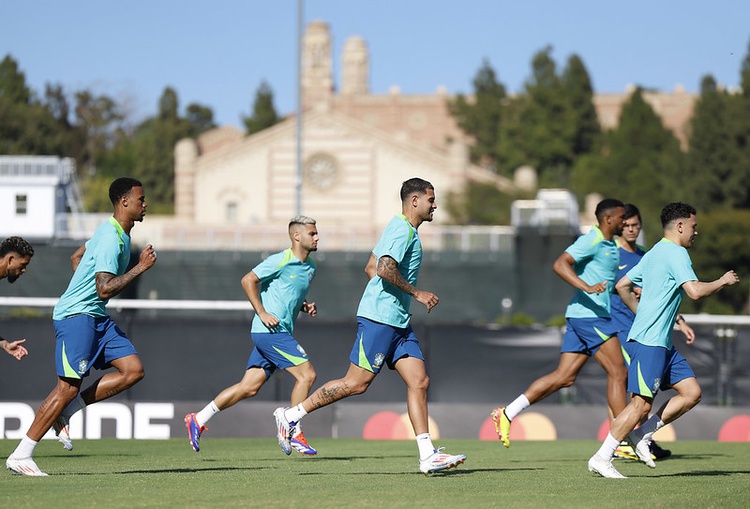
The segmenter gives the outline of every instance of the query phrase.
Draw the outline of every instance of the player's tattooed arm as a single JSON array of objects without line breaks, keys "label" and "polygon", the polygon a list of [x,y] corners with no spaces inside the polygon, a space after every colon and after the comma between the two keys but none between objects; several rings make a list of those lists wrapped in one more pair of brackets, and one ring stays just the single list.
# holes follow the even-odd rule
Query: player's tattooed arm
[{"label": "player's tattooed arm", "polygon": [[119,276],[106,272],[97,272],[95,278],[96,286],[99,297],[105,300],[113,297],[117,295],[130,285],[135,279],[154,265],[157,257],[156,252],[150,243],[140,254],[139,263],[123,275]]},{"label": "player's tattooed arm", "polygon": [[394,286],[411,296],[427,308],[428,314],[439,302],[439,298],[431,292],[420,290],[415,287],[405,280],[398,270],[396,261],[392,258],[388,256],[381,256],[377,263],[377,275]]},{"label": "player's tattooed arm", "polygon": [[113,297],[119,294],[137,278],[143,272],[137,266],[121,276],[115,276],[114,274],[103,272],[96,273],[96,286],[99,297],[105,300]]},{"label": "player's tattooed arm", "polygon": [[377,262],[377,275],[389,283],[406,293],[413,296],[417,291],[417,289],[407,281],[406,281],[398,270],[397,262],[392,258],[388,256],[381,256]]}]

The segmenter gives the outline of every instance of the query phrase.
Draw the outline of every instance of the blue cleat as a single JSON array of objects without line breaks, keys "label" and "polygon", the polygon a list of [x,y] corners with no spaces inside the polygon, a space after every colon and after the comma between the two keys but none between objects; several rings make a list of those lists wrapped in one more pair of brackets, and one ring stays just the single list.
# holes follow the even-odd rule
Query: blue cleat
[{"label": "blue cleat", "polygon": [[186,425],[188,433],[189,440],[192,447],[196,452],[200,452],[200,445],[199,443],[202,432],[208,429],[204,426],[200,426],[197,422],[195,413],[190,413],[185,416],[184,421]]}]

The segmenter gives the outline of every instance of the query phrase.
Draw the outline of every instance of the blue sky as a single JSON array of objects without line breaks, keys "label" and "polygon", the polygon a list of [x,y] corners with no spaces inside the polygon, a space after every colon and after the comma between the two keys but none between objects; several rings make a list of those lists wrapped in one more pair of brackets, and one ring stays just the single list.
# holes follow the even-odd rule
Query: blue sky
[{"label": "blue sky", "polygon": [[[385,93],[394,84],[405,94],[433,93],[441,84],[451,93],[471,93],[471,81],[485,58],[491,63],[501,82],[511,91],[520,91],[530,75],[533,55],[550,44],[560,69],[573,52],[583,59],[597,92],[622,92],[629,83],[669,91],[679,83],[689,91],[698,91],[701,78],[709,74],[728,87],[738,86],[741,66],[750,42],[750,2],[742,0],[623,1],[567,0],[526,1],[484,0],[398,0],[306,0],[303,11],[305,22],[318,18],[331,24],[334,43],[334,64],[338,69],[340,52],[346,38],[356,34],[367,41],[371,57],[370,89],[375,93]],[[0,59],[9,53],[18,61],[32,89],[42,94],[46,83],[61,83],[68,92],[87,88],[120,100],[136,119],[156,112],[158,99],[166,85],[176,88],[182,109],[194,101],[212,108],[218,123],[241,125],[240,116],[250,114],[255,92],[263,79],[271,85],[279,113],[291,113],[296,107],[296,66],[297,0],[133,0],[124,3],[101,0],[5,0],[0,11]]]}]

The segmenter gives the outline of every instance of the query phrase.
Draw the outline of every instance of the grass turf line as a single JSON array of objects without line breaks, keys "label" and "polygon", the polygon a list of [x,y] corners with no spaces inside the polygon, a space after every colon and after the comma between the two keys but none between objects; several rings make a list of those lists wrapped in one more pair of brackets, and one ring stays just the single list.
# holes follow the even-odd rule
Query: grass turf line
[{"label": "grass turf line", "polygon": [[[750,443],[732,443],[685,441],[661,445],[672,449],[673,457],[657,462],[656,470],[628,460],[615,460],[616,467],[630,479],[609,481],[587,472],[586,462],[599,446],[598,441],[564,440],[549,442],[516,442],[507,450],[497,442],[470,440],[436,440],[449,453],[462,453],[468,456],[466,463],[443,474],[427,477],[418,472],[416,445],[410,441],[369,441],[354,439],[311,439],[311,444],[319,450],[319,457],[285,456],[273,439],[204,439],[200,453],[193,452],[185,438],[161,441],[115,440],[77,440],[75,451],[65,452],[56,441],[43,441],[34,458],[50,478],[27,478],[5,471],[0,474],[0,507],[27,508],[49,508],[76,501],[89,507],[126,508],[161,507],[246,507],[315,509],[341,507],[351,508],[492,507],[515,508],[617,507],[748,508],[750,495]],[[16,445],[16,440],[1,440],[0,449],[4,459]]]}]

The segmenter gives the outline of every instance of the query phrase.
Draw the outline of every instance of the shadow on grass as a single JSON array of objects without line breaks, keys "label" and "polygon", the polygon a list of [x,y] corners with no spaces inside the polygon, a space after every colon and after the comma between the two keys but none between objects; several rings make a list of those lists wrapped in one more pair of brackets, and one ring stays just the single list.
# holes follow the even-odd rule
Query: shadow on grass
[{"label": "shadow on grass", "polygon": [[148,470],[144,469],[120,471],[102,472],[68,472],[56,474],[54,476],[94,476],[118,474],[126,475],[133,474],[182,474],[191,473],[210,472],[214,471],[218,472],[237,471],[250,471],[267,470],[267,467],[209,467],[207,468],[181,468],[159,469]]},{"label": "shadow on grass", "polygon": [[738,475],[745,475],[750,474],[750,471],[746,470],[723,470],[703,471],[699,471],[683,472],[659,475],[639,476],[640,477],[668,478],[673,477],[720,477]]}]

